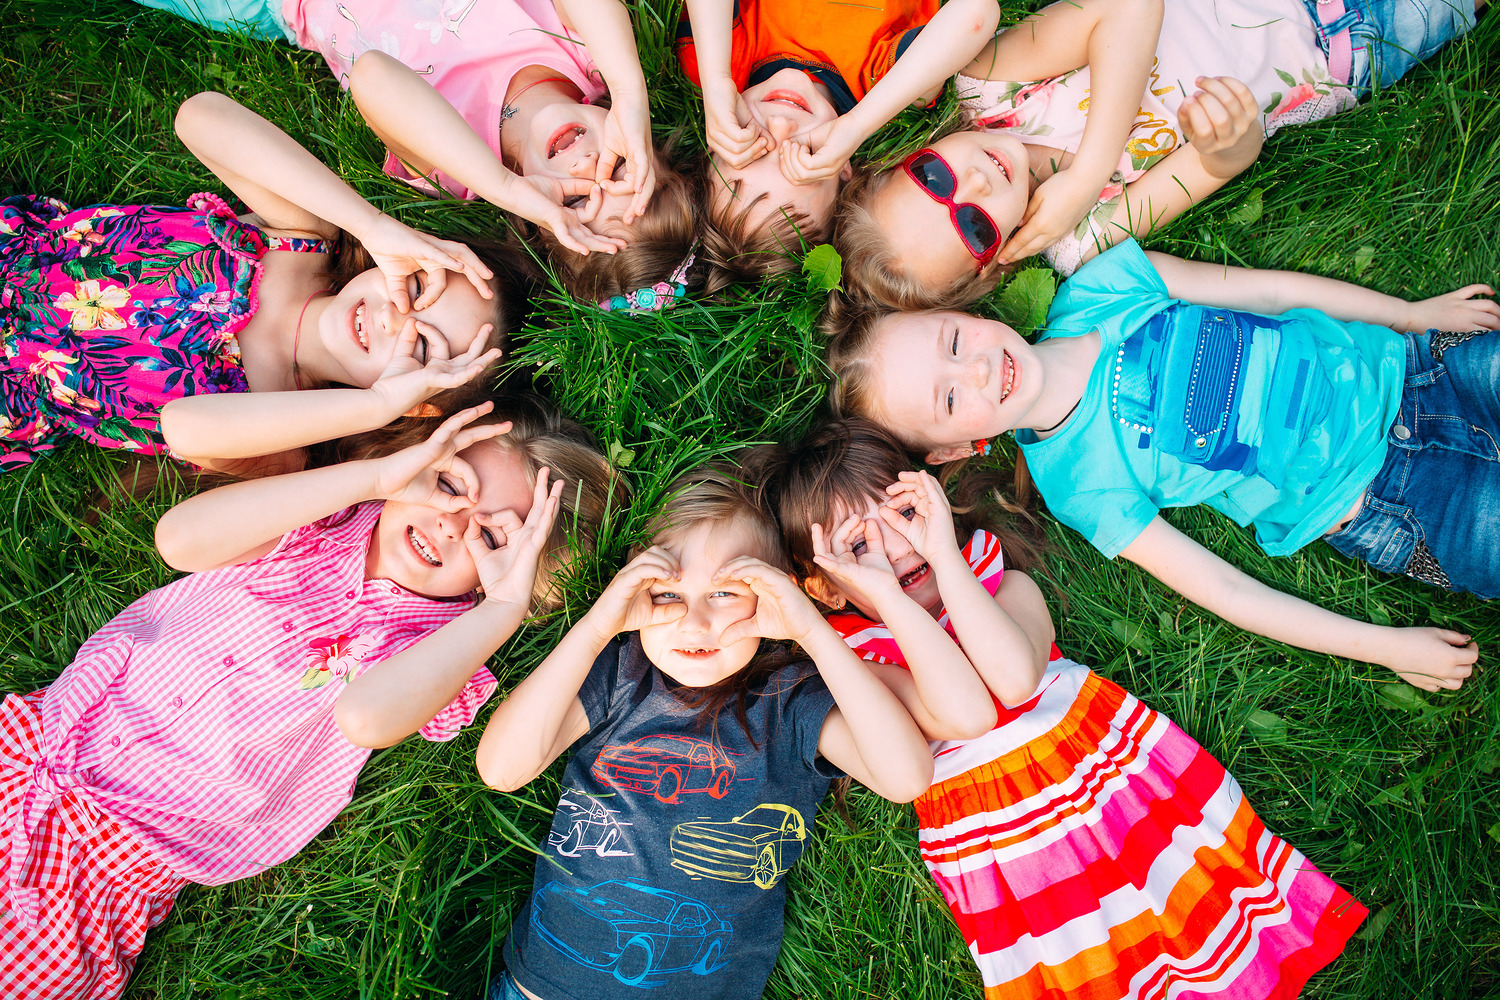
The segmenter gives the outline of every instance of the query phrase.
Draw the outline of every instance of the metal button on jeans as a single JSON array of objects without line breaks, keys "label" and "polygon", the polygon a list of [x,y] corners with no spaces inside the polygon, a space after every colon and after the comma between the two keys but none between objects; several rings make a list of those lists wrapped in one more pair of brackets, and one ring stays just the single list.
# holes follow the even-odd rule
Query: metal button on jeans
[{"label": "metal button on jeans", "polygon": [[1396,438],[1403,441],[1407,440],[1411,437],[1412,433],[1410,429],[1403,425],[1397,424],[1392,428],[1392,432]]}]

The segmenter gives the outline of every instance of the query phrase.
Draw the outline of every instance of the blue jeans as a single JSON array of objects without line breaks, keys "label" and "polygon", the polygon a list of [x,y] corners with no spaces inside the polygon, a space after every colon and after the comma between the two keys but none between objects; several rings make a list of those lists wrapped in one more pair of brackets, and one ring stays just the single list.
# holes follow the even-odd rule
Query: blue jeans
[{"label": "blue jeans", "polygon": [[519,989],[508,971],[502,970],[491,982],[486,993],[485,1000],[530,1000]]},{"label": "blue jeans", "polygon": [[1474,0],[1344,0],[1346,14],[1327,26],[1320,25],[1316,0],[1304,0],[1326,55],[1328,49],[1327,38],[1349,28],[1352,51],[1351,87],[1356,97],[1362,97],[1376,86],[1384,87],[1393,84],[1414,66],[1432,55],[1447,42],[1468,32],[1475,26]]},{"label": "blue jeans", "polygon": [[1429,333],[1407,336],[1407,371],[1400,411],[1388,435],[1387,459],[1365,494],[1360,512],[1346,527],[1324,539],[1337,550],[1387,572],[1405,574],[1434,585],[1491,599],[1500,596],[1500,333]]}]

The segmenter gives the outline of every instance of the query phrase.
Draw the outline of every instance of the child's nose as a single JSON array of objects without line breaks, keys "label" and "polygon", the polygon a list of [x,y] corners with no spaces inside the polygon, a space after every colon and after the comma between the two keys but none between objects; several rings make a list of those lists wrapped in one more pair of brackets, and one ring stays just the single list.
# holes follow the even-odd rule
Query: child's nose
[{"label": "child's nose", "polygon": [[976,165],[960,172],[957,188],[953,200],[960,203],[968,201],[972,202],[989,194],[991,190],[989,178],[985,172]]},{"label": "child's nose", "polygon": [[695,634],[706,634],[711,623],[710,611],[703,602],[690,602],[686,613],[682,619],[679,627],[684,633]]},{"label": "child's nose", "polygon": [[596,164],[598,157],[598,151],[590,151],[580,155],[575,158],[569,168],[570,176],[593,179],[596,172]]},{"label": "child's nose", "polygon": [[467,513],[452,513],[444,511],[440,513],[436,522],[438,531],[444,539],[457,541],[462,539],[468,527],[469,517]]},{"label": "child's nose", "polygon": [[767,128],[778,145],[783,141],[793,136],[796,130],[796,122],[790,118],[779,115],[773,115],[767,118]]}]

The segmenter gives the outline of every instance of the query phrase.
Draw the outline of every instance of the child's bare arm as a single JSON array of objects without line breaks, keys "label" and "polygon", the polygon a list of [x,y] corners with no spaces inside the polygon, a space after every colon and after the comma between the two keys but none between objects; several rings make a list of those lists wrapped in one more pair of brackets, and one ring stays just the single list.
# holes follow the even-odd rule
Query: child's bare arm
[{"label": "child's bare arm", "polygon": [[542,663],[524,679],[494,711],[482,737],[476,761],[481,778],[492,787],[511,792],[527,784],[588,730],[588,719],[578,694],[595,660],[616,635],[682,616],[683,605],[659,606],[652,604],[649,589],[655,581],[676,579],[679,572],[675,559],[662,548],[654,547],[633,560],[615,576],[593,607],[575,624]]},{"label": "child's bare arm", "polygon": [[1295,272],[1239,268],[1181,259],[1155,252],[1147,254],[1173,297],[1192,302],[1275,315],[1295,308],[1315,308],[1342,320],[1367,322],[1415,333],[1431,329],[1451,330],[1500,329],[1500,303],[1474,296],[1494,294],[1490,285],[1469,285],[1447,294],[1414,303],[1342,281]]},{"label": "child's bare arm", "polygon": [[803,142],[784,142],[780,148],[782,173],[795,183],[809,183],[837,175],[862,143],[902,110],[938,86],[971,59],[993,33],[999,20],[999,6],[992,0],[949,0],[923,29],[900,58],[853,109],[809,137],[819,147],[815,153]]},{"label": "child's bare arm", "polygon": [[[1044,181],[1033,194],[1019,230],[1009,238],[997,256],[1003,261],[1020,260],[1045,248],[1073,229],[1093,205],[1115,169],[1136,116],[1154,59],[1162,20],[1163,0],[1068,0],[1007,31],[1004,40],[1013,42],[995,55],[1003,61],[1012,49],[1027,43],[1042,50],[1046,57],[1023,63],[1027,69],[1043,68],[1051,58],[1066,65],[1049,76],[1086,63],[1090,69],[1090,102],[1081,143],[1069,168]],[[1081,41],[1085,52],[1077,52]]]},{"label": "child's bare arm", "polygon": [[426,338],[430,354],[425,364],[416,359],[420,322],[409,317],[392,359],[383,375],[368,389],[201,394],[170,401],[161,412],[162,435],[174,455],[201,467],[228,471],[227,463],[246,458],[300,451],[311,444],[340,438],[385,426],[440,391],[466,383],[499,358],[499,349],[484,350],[489,330],[482,329],[469,350],[454,359],[446,357],[446,340],[439,336]]},{"label": "child's bare arm", "polygon": [[[751,117],[731,76],[732,26],[733,0],[686,0],[692,31],[704,106],[706,139],[711,150],[731,169],[742,168],[771,150],[772,140]],[[749,125],[740,125],[740,113],[742,109]]]},{"label": "child's bare arm", "polygon": [[1179,116],[1186,138],[1192,140],[1171,153],[1140,178],[1125,187],[1117,215],[1099,226],[1081,247],[1080,263],[1127,237],[1143,238],[1213,193],[1256,160],[1264,141],[1251,91],[1239,81],[1226,77],[1199,79],[1200,91],[1182,105]]},{"label": "child's bare arm", "polygon": [[[408,648],[372,666],[348,684],[335,702],[334,719],[345,737],[357,745],[374,748],[393,745],[420,730],[458,695],[472,676],[518,628],[527,614],[541,556],[557,513],[563,481],[549,485],[545,468],[538,476],[529,513],[524,521],[510,510],[472,517],[464,538],[469,557],[473,559],[485,597],[481,603]],[[482,527],[504,538],[500,545],[491,551],[481,540]]]},{"label": "child's bare arm", "polygon": [[1402,679],[1425,690],[1456,689],[1470,675],[1478,656],[1477,645],[1464,635],[1448,630],[1428,627],[1397,628],[1380,626],[1351,619],[1270,588],[1251,578],[1157,517],[1121,554],[1193,602],[1244,629],[1298,647],[1389,667]]},{"label": "child's bare arm", "polygon": [[612,253],[620,241],[594,235],[562,201],[566,197],[592,194],[597,185],[583,177],[564,181],[521,178],[504,166],[492,150],[442,95],[404,64],[380,51],[372,50],[359,55],[350,71],[350,91],[366,122],[388,148],[413,171],[427,176],[439,168],[487,201],[539,225],[547,226],[569,250],[585,254],[594,249]]}]

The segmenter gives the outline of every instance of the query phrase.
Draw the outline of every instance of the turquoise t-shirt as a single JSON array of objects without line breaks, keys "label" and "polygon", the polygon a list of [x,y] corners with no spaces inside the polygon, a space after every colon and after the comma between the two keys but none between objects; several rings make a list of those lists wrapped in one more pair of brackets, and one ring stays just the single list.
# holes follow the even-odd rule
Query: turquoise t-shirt
[{"label": "turquoise t-shirt", "polygon": [[1102,349],[1077,410],[1060,431],[1042,441],[1028,429],[1016,432],[1033,479],[1052,512],[1111,559],[1134,540],[1162,508],[1207,504],[1244,525],[1253,523],[1260,546],[1271,555],[1288,554],[1325,533],[1359,498],[1385,461],[1386,434],[1398,413],[1405,373],[1405,339],[1386,327],[1336,320],[1315,309],[1296,309],[1275,317],[1189,304],[1170,297],[1161,278],[1134,240],[1102,253],[1063,284],[1051,308],[1043,339],[1100,333]]}]

